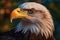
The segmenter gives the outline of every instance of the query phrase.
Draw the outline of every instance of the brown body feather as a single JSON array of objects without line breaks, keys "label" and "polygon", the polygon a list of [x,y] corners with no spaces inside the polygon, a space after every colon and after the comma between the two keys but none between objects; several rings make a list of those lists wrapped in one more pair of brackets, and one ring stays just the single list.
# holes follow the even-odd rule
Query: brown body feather
[{"label": "brown body feather", "polygon": [[35,33],[28,32],[25,34],[24,34],[20,33],[22,34],[18,33],[16,35],[16,39],[19,40],[55,40],[55,38],[53,36],[49,37],[46,39],[46,38],[43,34],[43,36],[39,33],[38,37]]}]

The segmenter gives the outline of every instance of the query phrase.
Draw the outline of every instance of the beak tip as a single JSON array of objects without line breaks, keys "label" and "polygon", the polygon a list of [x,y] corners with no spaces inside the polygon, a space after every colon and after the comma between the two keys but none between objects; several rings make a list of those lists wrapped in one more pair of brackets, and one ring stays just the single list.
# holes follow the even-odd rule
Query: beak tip
[{"label": "beak tip", "polygon": [[12,24],[12,19],[11,22]]},{"label": "beak tip", "polygon": [[11,24],[13,19],[11,18],[10,18],[10,19]]},{"label": "beak tip", "polygon": [[12,19],[10,21],[12,24]]}]

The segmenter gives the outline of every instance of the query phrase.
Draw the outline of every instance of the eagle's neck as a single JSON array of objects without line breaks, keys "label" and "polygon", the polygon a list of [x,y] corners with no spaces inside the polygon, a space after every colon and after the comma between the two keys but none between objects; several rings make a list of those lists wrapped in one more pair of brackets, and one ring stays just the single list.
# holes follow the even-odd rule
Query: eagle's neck
[{"label": "eagle's neck", "polygon": [[31,23],[19,22],[19,23],[16,27],[16,31],[14,32],[18,32],[22,30],[22,33],[26,33],[27,31],[31,31],[31,33],[39,34],[40,31],[39,26],[35,25],[37,24]]},{"label": "eagle's neck", "polygon": [[24,34],[29,31],[31,31],[31,33],[35,33],[37,36],[39,33],[43,36],[44,34],[46,38],[47,38],[53,34],[53,32],[51,31],[52,30],[46,27],[41,27],[40,24],[36,23],[35,24],[33,23],[25,23],[21,21],[22,22],[18,22],[20,23],[16,26],[16,31],[14,32],[18,32],[22,30],[23,35]]}]

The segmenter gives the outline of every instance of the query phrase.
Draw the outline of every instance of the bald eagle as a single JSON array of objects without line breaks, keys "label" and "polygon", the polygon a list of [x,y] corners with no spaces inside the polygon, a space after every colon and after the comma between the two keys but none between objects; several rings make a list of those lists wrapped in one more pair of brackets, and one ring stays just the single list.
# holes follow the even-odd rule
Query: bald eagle
[{"label": "bald eagle", "polygon": [[[16,26],[14,29],[15,29],[13,33],[12,31],[13,34],[8,34],[11,36],[13,36],[14,40],[55,40],[54,36],[53,35],[54,30],[54,26],[51,14],[50,13],[46,7],[41,4],[33,2],[28,2],[24,3],[18,6],[19,7],[15,9],[11,12],[10,19],[12,23],[13,19],[14,19],[14,20],[19,18],[20,20],[20,21]],[[11,40],[12,40],[12,39],[11,38]]]},{"label": "bald eagle", "polygon": [[19,19],[21,19],[19,23],[17,25],[15,29],[16,29],[15,32],[16,33],[18,33],[19,31],[20,35],[20,40],[55,40],[53,35],[54,27],[52,17],[50,13],[46,7],[41,4],[33,2],[28,2],[24,3],[18,6],[18,8],[16,8],[16,9],[12,11],[11,16],[11,23],[13,19],[21,18]]}]

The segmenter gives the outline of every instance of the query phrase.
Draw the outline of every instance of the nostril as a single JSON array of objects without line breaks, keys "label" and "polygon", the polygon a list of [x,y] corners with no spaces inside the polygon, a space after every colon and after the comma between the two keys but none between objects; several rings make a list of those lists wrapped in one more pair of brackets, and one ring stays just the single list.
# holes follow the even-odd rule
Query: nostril
[{"label": "nostril", "polygon": [[16,11],[19,12],[21,11]]}]

